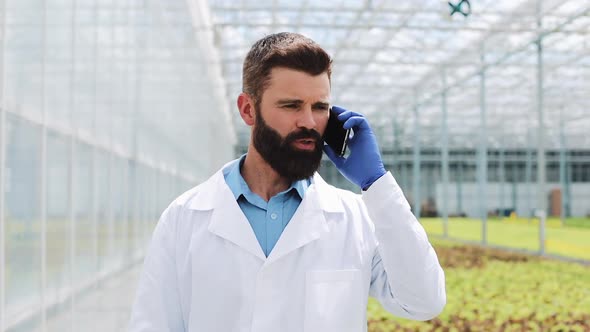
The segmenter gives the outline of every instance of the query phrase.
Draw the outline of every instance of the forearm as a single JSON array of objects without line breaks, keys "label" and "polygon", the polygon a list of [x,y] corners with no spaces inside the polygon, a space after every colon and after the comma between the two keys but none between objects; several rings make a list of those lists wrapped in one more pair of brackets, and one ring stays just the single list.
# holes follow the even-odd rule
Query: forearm
[{"label": "forearm", "polygon": [[446,301],[444,272],[440,266],[435,252],[430,244],[423,228],[413,215],[407,202],[400,188],[391,174],[387,173],[374,183],[363,195],[363,199],[367,207],[369,214],[375,225],[375,232],[379,244],[378,248],[387,277],[387,281],[391,289],[391,294],[403,309],[421,318],[437,315],[445,305]]}]

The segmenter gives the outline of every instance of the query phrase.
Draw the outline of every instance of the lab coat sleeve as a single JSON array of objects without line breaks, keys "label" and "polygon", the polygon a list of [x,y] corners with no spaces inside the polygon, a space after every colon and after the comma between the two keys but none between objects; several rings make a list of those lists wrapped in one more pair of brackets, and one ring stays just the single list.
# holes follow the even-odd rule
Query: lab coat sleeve
[{"label": "lab coat sleeve", "polygon": [[144,264],[137,289],[128,330],[130,332],[176,332],[185,331],[180,304],[175,259],[176,209],[171,205],[162,215],[154,231],[150,245],[144,260]]},{"label": "lab coat sleeve", "polygon": [[391,173],[387,172],[384,176],[377,180],[362,196],[369,215],[375,226],[375,233],[378,244],[373,257],[370,295],[378,299],[384,308],[396,316],[417,320],[426,320],[434,318],[442,311],[446,303],[445,278],[436,254],[429,241],[423,228],[412,213],[409,205]]}]

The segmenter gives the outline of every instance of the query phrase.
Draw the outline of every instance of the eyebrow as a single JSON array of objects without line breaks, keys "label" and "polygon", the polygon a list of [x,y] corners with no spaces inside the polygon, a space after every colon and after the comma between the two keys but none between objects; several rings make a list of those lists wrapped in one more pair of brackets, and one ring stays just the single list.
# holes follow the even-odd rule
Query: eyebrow
[{"label": "eyebrow", "polygon": [[277,105],[290,104],[295,104],[299,105],[303,103],[303,101],[298,99],[281,99],[276,102]]},{"label": "eyebrow", "polygon": [[[276,102],[277,105],[291,104],[300,105],[304,103],[304,101],[299,99],[281,99]],[[329,107],[329,102],[328,102],[319,101],[312,104],[312,107]]]},{"label": "eyebrow", "polygon": [[312,105],[312,106],[317,107],[323,107],[328,108],[330,104],[327,102],[323,102],[319,101],[321,102],[317,102]]}]

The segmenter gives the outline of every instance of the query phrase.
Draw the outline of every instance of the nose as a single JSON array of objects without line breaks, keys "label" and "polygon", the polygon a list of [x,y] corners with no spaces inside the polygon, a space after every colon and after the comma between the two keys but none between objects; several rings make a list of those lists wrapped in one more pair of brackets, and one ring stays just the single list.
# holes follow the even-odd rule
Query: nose
[{"label": "nose", "polygon": [[314,115],[314,113],[310,106],[308,106],[298,112],[297,127],[301,128],[312,129],[316,129],[317,124]]}]

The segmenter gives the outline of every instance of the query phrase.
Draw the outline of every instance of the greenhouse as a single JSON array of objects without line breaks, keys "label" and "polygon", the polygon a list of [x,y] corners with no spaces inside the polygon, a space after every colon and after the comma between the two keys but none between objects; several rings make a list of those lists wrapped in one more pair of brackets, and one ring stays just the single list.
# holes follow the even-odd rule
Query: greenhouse
[{"label": "greenhouse", "polygon": [[[252,125],[246,122],[238,96],[245,92],[244,61],[256,41],[282,31],[298,33],[315,41],[332,57],[329,103],[364,115],[375,136],[385,170],[391,173],[433,246],[446,276],[446,307],[439,316],[419,323],[394,317],[370,297],[366,317],[368,331],[408,331],[437,329],[500,331],[511,326],[525,330],[590,330],[590,33],[590,0],[431,0],[420,2],[405,0],[295,0],[0,0],[0,332],[57,331],[127,331],[147,251],[164,212],[180,195],[205,182],[224,165],[253,151]],[[323,155],[318,172],[328,184],[365,196],[365,190],[347,179],[327,155]],[[236,325],[234,330],[255,331],[255,324],[245,327]],[[481,281],[473,269],[489,275]],[[246,300],[229,296],[227,302]]]}]

